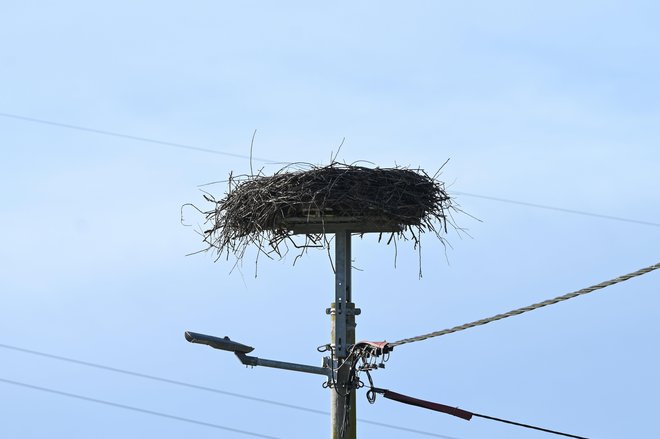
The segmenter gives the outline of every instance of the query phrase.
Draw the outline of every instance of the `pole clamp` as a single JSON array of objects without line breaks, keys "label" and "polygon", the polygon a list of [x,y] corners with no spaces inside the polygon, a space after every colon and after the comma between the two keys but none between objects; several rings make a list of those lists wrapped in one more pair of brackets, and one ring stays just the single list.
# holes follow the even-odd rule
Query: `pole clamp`
[{"label": "pole clamp", "polygon": [[361,309],[359,308],[349,309],[351,308],[346,308],[338,313],[337,312],[334,306],[329,308],[326,308],[325,312],[327,315],[331,315],[342,314],[352,316],[350,315],[356,316],[361,314]]}]

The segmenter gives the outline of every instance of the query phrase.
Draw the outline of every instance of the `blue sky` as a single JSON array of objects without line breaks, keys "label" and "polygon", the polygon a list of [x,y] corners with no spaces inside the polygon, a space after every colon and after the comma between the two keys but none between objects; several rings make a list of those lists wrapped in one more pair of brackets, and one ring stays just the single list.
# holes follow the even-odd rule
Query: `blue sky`
[{"label": "blue sky", "polygon": [[[344,137],[340,160],[368,160],[380,166],[420,166],[433,173],[450,157],[441,177],[452,191],[504,198],[660,223],[660,116],[659,7],[653,2],[343,2],[322,5],[305,2],[22,2],[2,5],[0,25],[0,112],[195,146],[247,156],[253,129],[258,129],[253,155],[270,160],[326,163]],[[100,135],[0,116],[0,213],[0,343],[322,410],[329,409],[329,395],[320,378],[266,369],[246,370],[230,355],[184,342],[184,329],[229,336],[256,347],[256,356],[320,365],[316,347],[329,339],[329,321],[324,311],[333,298],[333,275],[324,252],[311,253],[297,263],[260,260],[258,278],[249,254],[240,272],[209,254],[184,256],[202,247],[197,234],[179,223],[179,206],[188,202],[204,203],[198,185],[250,171],[247,159]],[[478,412],[597,438],[658,437],[658,369],[657,272],[592,295],[470,331],[398,348],[375,378],[380,387]],[[450,251],[428,237],[423,244],[423,279],[417,279],[417,253],[401,246],[396,270],[393,249],[369,237],[354,242],[354,299],[360,309],[358,339],[394,340],[463,323],[568,292],[658,262],[659,227],[594,218],[456,195],[462,208],[483,221],[458,218],[473,238],[449,234]],[[232,397],[176,387],[0,348],[0,378],[282,438],[328,437],[328,417]],[[246,435],[165,419],[0,383],[0,437],[242,437]],[[552,437],[479,419],[469,422],[380,399],[371,407],[360,393],[357,417],[463,439]],[[358,436],[389,438],[424,436],[361,423]],[[226,188],[220,184],[209,188],[220,197]],[[255,161],[267,174],[278,168]]]}]

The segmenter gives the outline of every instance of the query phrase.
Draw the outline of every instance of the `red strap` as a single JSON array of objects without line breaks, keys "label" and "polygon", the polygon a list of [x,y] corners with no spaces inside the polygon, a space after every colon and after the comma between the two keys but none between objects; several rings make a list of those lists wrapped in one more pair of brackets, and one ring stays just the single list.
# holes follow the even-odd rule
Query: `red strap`
[{"label": "red strap", "polygon": [[403,403],[428,409],[452,415],[469,421],[473,415],[471,412],[454,407],[432,402],[414,398],[384,389],[382,391],[384,397],[393,400]]}]

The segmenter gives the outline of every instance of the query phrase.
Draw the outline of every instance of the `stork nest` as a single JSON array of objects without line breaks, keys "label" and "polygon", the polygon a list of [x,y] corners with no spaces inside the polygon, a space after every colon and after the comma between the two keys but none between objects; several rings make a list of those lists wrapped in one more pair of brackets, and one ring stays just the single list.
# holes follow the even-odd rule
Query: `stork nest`
[{"label": "stork nest", "polygon": [[254,243],[260,252],[270,257],[276,255],[281,258],[289,251],[289,243],[301,250],[300,257],[310,247],[329,248],[325,234],[337,225],[355,233],[380,232],[379,240],[388,235],[387,243],[401,239],[413,241],[415,248],[419,247],[421,234],[431,232],[443,242],[448,223],[452,224],[451,211],[456,209],[444,188],[444,184],[421,169],[393,168],[371,168],[334,162],[327,166],[301,165],[287,166],[271,176],[259,175],[230,176],[224,198],[217,200],[206,192],[204,198],[213,204],[213,209],[202,212],[209,227],[201,231],[204,242],[209,246],[204,250],[212,250],[220,257],[232,253],[240,260],[249,246]]}]

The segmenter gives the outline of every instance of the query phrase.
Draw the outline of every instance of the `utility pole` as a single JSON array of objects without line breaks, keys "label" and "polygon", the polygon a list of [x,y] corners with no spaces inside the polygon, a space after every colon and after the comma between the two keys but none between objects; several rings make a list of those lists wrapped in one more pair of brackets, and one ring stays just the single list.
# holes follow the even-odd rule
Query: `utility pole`
[{"label": "utility pole", "polygon": [[335,382],[331,384],[331,439],[356,439],[356,418],[355,389],[349,382],[350,378],[351,362],[347,360],[349,347],[355,344],[355,318],[360,312],[352,301],[351,262],[351,232],[347,230],[338,230],[335,234],[335,300],[326,311],[331,317],[331,348],[334,355],[334,360],[331,365],[337,372],[333,375]]}]

